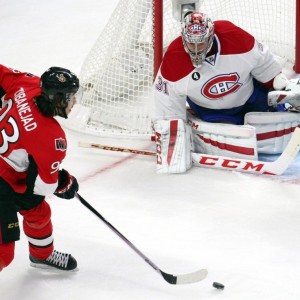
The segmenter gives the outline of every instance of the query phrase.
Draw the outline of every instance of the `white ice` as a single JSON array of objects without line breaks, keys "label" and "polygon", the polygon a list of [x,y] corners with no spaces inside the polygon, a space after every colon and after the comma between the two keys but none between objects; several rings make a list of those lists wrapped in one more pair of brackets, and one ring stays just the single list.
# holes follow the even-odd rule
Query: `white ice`
[{"label": "white ice", "polygon": [[[205,267],[209,272],[205,280],[197,284],[176,286],[170,285],[105,225],[76,199],[67,201],[52,197],[48,199],[53,211],[55,245],[58,250],[72,253],[78,261],[80,271],[70,274],[60,274],[39,270],[29,266],[27,242],[23,233],[16,245],[15,258],[12,264],[0,274],[0,300],[57,300],[61,299],[116,300],[148,299],[155,300],[193,299],[252,300],[300,300],[300,211],[299,184],[300,172],[297,164],[282,178],[269,178],[233,172],[194,168],[185,174],[164,176],[155,174],[155,162],[153,157],[130,155],[124,153],[78,148],[76,143],[80,140],[90,141],[106,144],[146,148],[151,146],[151,141],[134,141],[98,138],[80,135],[67,130],[69,149],[63,166],[76,176],[80,184],[80,194],[164,272],[175,274],[192,272]],[[78,74],[85,58],[119,0],[50,0],[0,0],[0,63],[24,71],[40,75],[49,67],[54,65],[68,68]],[[220,292],[211,286],[214,281],[223,283],[226,289]]]}]

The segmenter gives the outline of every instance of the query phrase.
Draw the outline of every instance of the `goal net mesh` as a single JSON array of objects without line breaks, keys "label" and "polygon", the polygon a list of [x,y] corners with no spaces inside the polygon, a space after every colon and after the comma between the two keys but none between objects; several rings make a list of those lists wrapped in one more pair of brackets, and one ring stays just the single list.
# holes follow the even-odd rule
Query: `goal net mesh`
[{"label": "goal net mesh", "polygon": [[[152,108],[153,60],[155,48],[155,37],[153,33],[153,17],[155,13],[153,7],[152,0],[120,0],[109,20],[99,36],[83,64],[79,77],[84,90],[83,97],[80,105],[76,105],[72,111],[66,124],[70,128],[84,132],[100,135],[118,136],[122,135],[139,136],[147,136],[152,134],[151,124]],[[268,45],[274,53],[280,57],[283,63],[289,62],[293,63],[295,55],[295,0],[250,0],[246,1],[232,0],[203,0],[199,2],[201,11],[206,13],[214,20],[227,19],[254,35],[256,39]],[[163,0],[163,44],[164,50],[173,39],[180,35],[181,24],[172,17],[172,0]]]}]

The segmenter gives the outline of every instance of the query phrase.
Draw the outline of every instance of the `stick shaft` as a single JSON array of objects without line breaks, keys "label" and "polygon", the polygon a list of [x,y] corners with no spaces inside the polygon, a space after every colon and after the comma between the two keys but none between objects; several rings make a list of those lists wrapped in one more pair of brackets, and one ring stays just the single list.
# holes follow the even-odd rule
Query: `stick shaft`
[{"label": "stick shaft", "polygon": [[158,273],[164,278],[164,280],[171,284],[186,284],[198,282],[206,278],[207,274],[208,273],[206,269],[201,269],[195,272],[184,274],[178,275],[174,275],[164,272],[160,269],[146,256],[135,246],[121,233],[111,224],[94,208],[82,197],[77,193],[76,196],[79,201],[87,208],[92,212],[100,219],[116,234],[136,253],[149,265]]},{"label": "stick shaft", "polygon": [[110,223],[93,207],[84,199],[77,193],[77,197],[81,203],[97,216],[100,219],[116,234],[133,250],[144,260],[156,271],[160,273],[161,273],[159,268],[147,257],[135,246],[119,231]]},{"label": "stick shaft", "polygon": [[134,149],[123,147],[118,147],[114,146],[104,145],[93,143],[78,142],[80,147],[89,148],[95,148],[103,150],[114,151],[118,152],[131,153],[135,154],[146,155],[155,156],[156,154],[156,152],[155,151],[143,150]]}]

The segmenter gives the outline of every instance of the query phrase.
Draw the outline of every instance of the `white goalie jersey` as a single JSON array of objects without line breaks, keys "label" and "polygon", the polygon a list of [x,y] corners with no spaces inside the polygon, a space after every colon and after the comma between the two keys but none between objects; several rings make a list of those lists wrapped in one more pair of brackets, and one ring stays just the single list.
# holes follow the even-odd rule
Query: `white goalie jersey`
[{"label": "white goalie jersey", "polygon": [[[257,153],[281,153],[287,144],[292,132],[300,123],[300,116],[287,113],[274,113],[274,118],[269,116],[265,119],[265,113],[260,113],[246,117],[246,125],[224,125],[205,122],[188,117],[186,102],[188,98],[197,105],[212,110],[232,109],[242,106],[248,101],[254,90],[254,79],[268,86],[272,86],[273,79],[281,73],[281,66],[279,62],[266,46],[256,41],[254,37],[228,21],[215,21],[214,54],[207,57],[200,67],[193,67],[189,54],[185,51],[181,36],[172,42],[166,52],[154,84],[154,98],[155,108],[154,119],[157,125],[160,121],[173,120],[181,120],[190,124],[197,124],[197,129],[193,128],[193,135],[194,145],[187,147],[194,148],[195,152],[251,159],[257,159]],[[168,173],[173,167],[167,164],[165,168],[160,167],[159,172]],[[184,167],[180,167],[176,172],[190,168],[190,163]],[[179,164],[183,165],[189,160],[184,156]],[[182,156],[190,155],[186,150]],[[177,162],[180,155],[176,153]],[[183,149],[178,145],[175,149]],[[183,142],[190,141],[188,137]],[[166,141],[171,137],[166,136]]]},{"label": "white goalie jersey", "polygon": [[164,56],[164,58],[156,78],[154,91],[155,111],[155,119],[181,119],[186,120],[186,98],[189,97],[191,101],[200,106],[211,109],[228,109],[240,106],[246,103],[254,89],[253,78],[263,83],[268,82],[281,72],[281,66],[274,56],[269,50],[267,46],[255,41],[254,37],[228,21],[215,21],[215,39],[214,44],[217,48],[215,54],[208,56],[200,67],[196,68],[191,63],[190,57],[184,49],[181,36],[172,42]]}]

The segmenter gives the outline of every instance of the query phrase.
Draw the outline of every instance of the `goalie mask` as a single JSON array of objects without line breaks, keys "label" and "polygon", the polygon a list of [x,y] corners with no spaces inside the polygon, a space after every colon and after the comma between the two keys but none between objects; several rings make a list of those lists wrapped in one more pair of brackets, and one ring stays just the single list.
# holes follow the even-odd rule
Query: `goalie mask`
[{"label": "goalie mask", "polygon": [[182,24],[182,31],[181,33],[185,51],[190,55],[191,60],[194,67],[200,67],[211,47],[212,47],[214,35],[214,24],[210,18],[206,14],[198,12],[192,12],[185,17]]},{"label": "goalie mask", "polygon": [[[67,118],[67,114],[66,109],[71,98],[71,97],[75,96],[78,103],[81,90],[79,84],[79,80],[76,75],[67,69],[62,68],[58,67],[52,67],[42,74],[40,83],[42,92],[42,96],[37,98],[36,102],[39,108],[44,115],[49,116],[53,116],[57,115],[62,117]],[[42,98],[43,102],[39,99]]]}]

